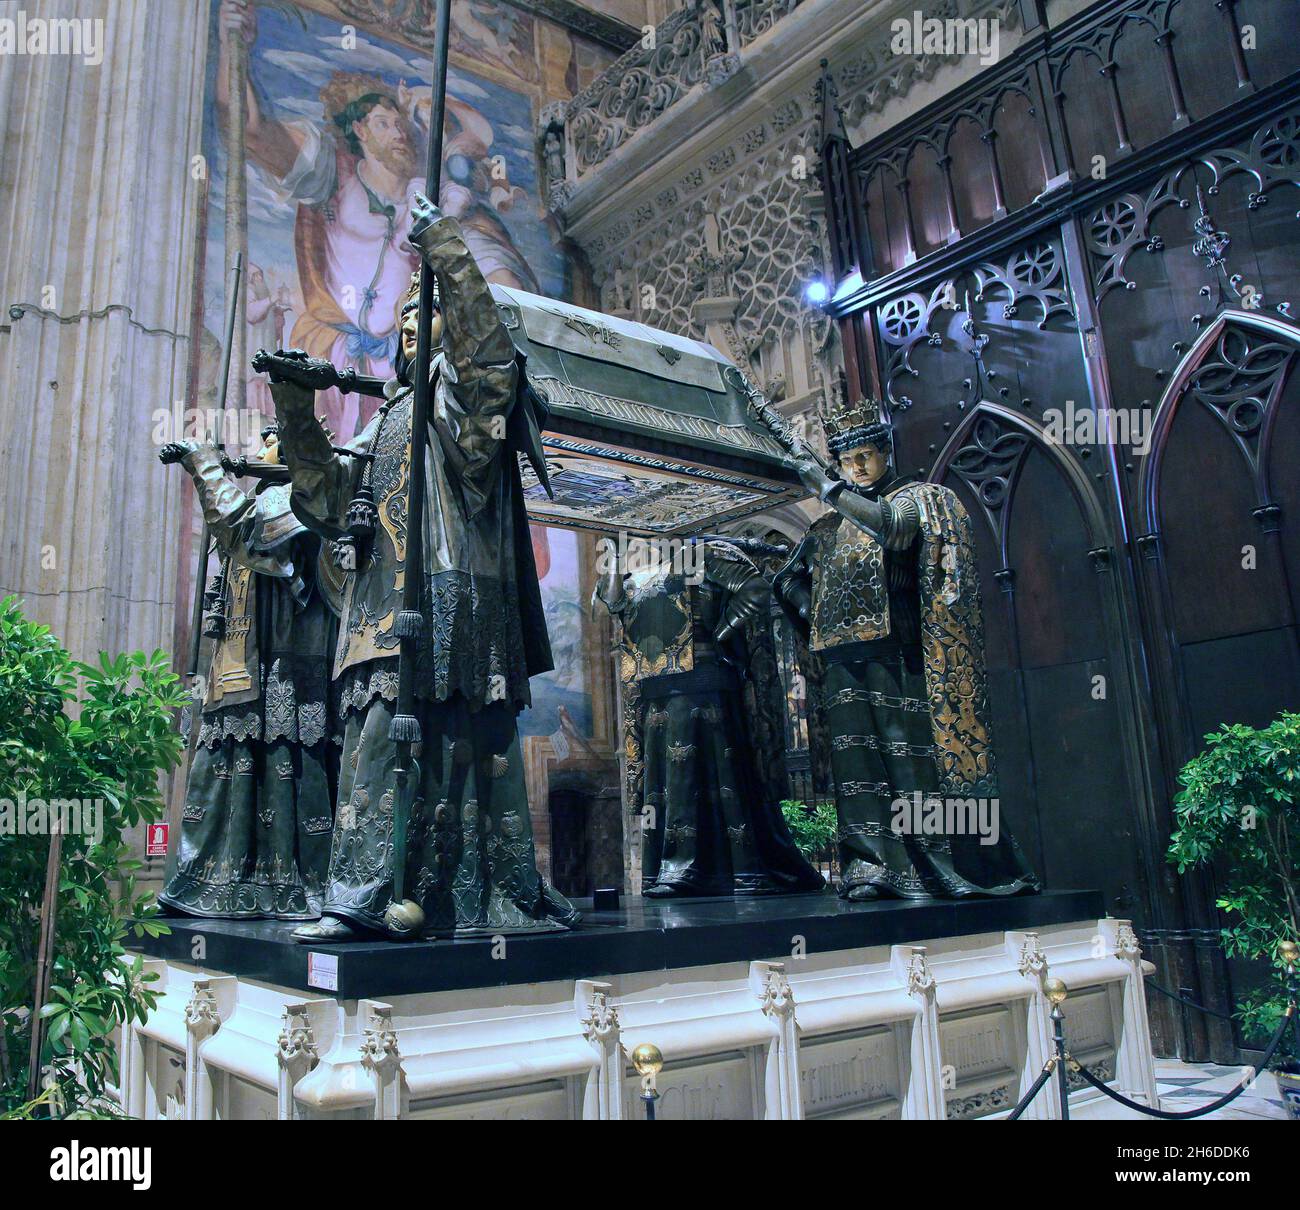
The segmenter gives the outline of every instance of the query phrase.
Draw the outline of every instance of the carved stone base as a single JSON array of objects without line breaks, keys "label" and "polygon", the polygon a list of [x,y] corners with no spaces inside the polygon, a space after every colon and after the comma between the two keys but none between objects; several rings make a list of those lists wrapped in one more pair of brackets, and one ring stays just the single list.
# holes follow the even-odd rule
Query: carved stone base
[{"label": "carved stone base", "polygon": [[[377,999],[339,999],[207,971],[173,959],[148,959],[146,966],[160,975],[161,999],[147,1023],[123,1030],[121,1100],[130,1114],[146,1119],[453,1118],[620,1119],[642,1115],[638,1081],[627,1058],[640,1043],[653,1042],[666,1058],[658,1080],[658,1116],[669,1119],[944,1118],[995,1117],[1007,1113],[1040,1071],[1051,1049],[1044,983],[1050,974],[1071,988],[1064,1007],[1070,1051],[1129,1097],[1150,1103],[1157,1097],[1141,979],[1147,971],[1128,922],[1107,919],[862,948],[819,951],[792,935],[788,952],[756,960],[638,971],[613,976],[447,990]],[[1027,1117],[1060,1117],[1053,1081],[1032,1105]],[[1071,1113],[1087,1112],[1101,1095],[1088,1088],[1071,1093]]]}]

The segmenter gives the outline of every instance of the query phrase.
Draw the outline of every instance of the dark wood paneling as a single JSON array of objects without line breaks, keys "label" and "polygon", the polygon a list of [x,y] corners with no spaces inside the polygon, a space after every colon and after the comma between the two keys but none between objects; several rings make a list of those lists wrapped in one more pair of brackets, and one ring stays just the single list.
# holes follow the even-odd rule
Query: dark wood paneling
[{"label": "dark wood paneling", "polygon": [[1017,92],[1006,92],[994,112],[994,127],[997,137],[1007,211],[1015,211],[1030,204],[1043,190],[1052,173],[1052,167],[1047,161],[1043,142],[1031,135],[1036,127],[1033,98]]},{"label": "dark wood paneling", "polygon": [[1015,572],[1016,609],[1020,639],[1020,664],[1024,669],[1102,658],[1108,648],[1098,574],[1087,554],[1091,546],[1083,519],[1059,470],[1043,451],[1030,448],[1015,489],[1010,522],[1010,564]]},{"label": "dark wood paneling", "polygon": [[970,233],[993,221],[995,205],[992,179],[981,135],[981,126],[974,118],[964,117],[955,122],[949,146],[954,165],[953,180],[960,231]]},{"label": "dark wood paneling", "polygon": [[1240,723],[1263,728],[1284,710],[1300,711],[1300,651],[1294,626],[1249,634],[1238,634],[1206,642],[1184,644],[1180,651],[1187,691],[1189,720],[1195,736],[1202,737],[1225,723]]},{"label": "dark wood paneling", "polygon": [[[1252,513],[1255,500],[1246,466],[1220,423],[1203,407],[1189,400],[1175,420],[1164,458],[1159,512],[1166,571],[1174,603],[1174,624],[1179,643],[1188,644],[1233,634],[1275,628],[1290,621],[1280,610],[1285,591],[1283,572],[1272,543],[1264,541]],[[1254,552],[1255,567],[1243,566],[1246,548]]]},{"label": "dark wood paneling", "polygon": [[989,697],[993,728],[992,733],[998,761],[998,778],[1003,816],[1024,850],[1034,869],[1042,876],[1047,866],[1043,837],[1044,823],[1037,794],[1024,683],[1018,669],[1004,668],[989,671]]},{"label": "dark wood paneling", "polygon": [[[1104,0],[1051,31],[1039,26],[1008,59],[849,155],[855,171],[874,176],[866,213],[876,251],[875,274],[836,305],[868,316],[878,389],[894,409],[900,470],[935,476],[960,491],[976,522],[997,752],[1007,813],[1050,885],[1101,885],[1114,912],[1135,917],[1164,978],[1210,1006],[1230,1006],[1229,974],[1218,943],[1213,877],[1175,874],[1164,859],[1178,768],[1199,749],[1201,733],[1228,719],[1260,723],[1300,700],[1295,604],[1300,586],[1300,338],[1287,325],[1300,310],[1295,186],[1300,184],[1300,21],[1279,19],[1279,5],[1260,0]],[[1284,346],[1277,377],[1256,376],[1261,406],[1277,423],[1239,429],[1236,447],[1227,428],[1250,412],[1227,410],[1253,386],[1221,399],[1235,359],[1268,342]],[[1160,1038],[1189,1057],[1235,1058],[1230,1032],[1213,1018],[1179,1017],[1158,1001],[1152,1007]],[[1124,416],[1123,439],[1054,449],[1035,445],[1043,421],[1072,402],[1076,415]],[[1269,317],[1246,342],[1208,346],[1244,315]],[[1239,26],[1253,24],[1257,47],[1237,54]],[[896,182],[905,175],[913,207],[910,233]],[[1156,424],[1157,439],[1148,452],[1131,425]],[[949,243],[949,179],[960,239]],[[1256,570],[1242,569],[1242,546],[1255,547]],[[1106,677],[1107,697],[1093,698],[1093,675]],[[1105,172],[1094,178],[1092,156],[1105,155]]]},{"label": "dark wood paneling", "polygon": [[1043,873],[1049,887],[1076,883],[1102,889],[1108,911],[1124,917],[1140,910],[1144,895],[1134,817],[1121,764],[1112,756],[1120,750],[1120,736],[1111,702],[1093,700],[1086,690],[1095,676],[1112,676],[1106,661],[1089,661],[1027,670],[1024,674],[1024,689],[1035,760],[1035,788],[1044,855]]}]

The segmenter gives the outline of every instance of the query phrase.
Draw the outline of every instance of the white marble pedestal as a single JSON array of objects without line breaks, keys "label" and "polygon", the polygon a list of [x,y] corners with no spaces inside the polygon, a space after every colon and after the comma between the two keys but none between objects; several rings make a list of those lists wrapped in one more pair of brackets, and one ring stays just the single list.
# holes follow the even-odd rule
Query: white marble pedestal
[{"label": "white marble pedestal", "polygon": [[[393,996],[387,999],[342,999],[207,970],[169,957],[146,960],[161,977],[162,1000],[147,1022],[123,1030],[121,1097],[129,1113],[142,1118],[225,1119],[353,1118],[372,1119],[622,1119],[642,1114],[627,1056],[639,1042],[653,1042],[665,1055],[658,1110],[661,1119],[994,1118],[1005,1115],[1041,1070],[1052,1048],[1044,981],[1060,977],[1071,991],[1064,1008],[1071,1052],[1135,1101],[1157,1102],[1142,980],[1148,972],[1129,922],[1110,918],[818,953],[770,955],[754,960]],[[1028,1110],[1026,1117],[1060,1117],[1054,1080]],[[1083,1085],[1071,1097],[1073,1113],[1102,1095]]]}]

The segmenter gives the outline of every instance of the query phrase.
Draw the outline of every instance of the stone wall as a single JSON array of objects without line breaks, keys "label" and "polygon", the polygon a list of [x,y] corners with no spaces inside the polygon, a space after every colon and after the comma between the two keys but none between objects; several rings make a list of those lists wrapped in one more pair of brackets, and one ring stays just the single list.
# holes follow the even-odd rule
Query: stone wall
[{"label": "stone wall", "polygon": [[[790,415],[804,414],[835,390],[840,359],[834,327],[805,297],[806,284],[822,275],[827,260],[817,170],[820,59],[827,58],[850,139],[860,145],[982,69],[975,56],[893,53],[890,22],[917,7],[906,0],[697,0],[660,25],[653,48],[634,47],[574,99],[542,114],[538,141],[548,170],[551,206],[566,233],[586,253],[603,310],[712,341],[749,367],[760,386]],[[946,0],[924,8],[927,16],[997,17],[1003,56],[1014,47],[1019,31],[1017,0]]]},{"label": "stone wall", "polygon": [[174,471],[159,464],[151,437],[151,412],[185,395],[192,260],[200,183],[191,172],[190,155],[198,145],[206,43],[206,4],[193,0],[162,5],[145,0],[105,0],[95,6],[66,0],[25,0],[29,19],[101,15],[104,38],[103,60],[96,67],[69,55],[0,55],[0,212],[8,216],[0,231],[0,451],[4,460],[0,481],[0,595],[18,594],[32,617],[48,625],[77,658],[91,659],[98,650],[171,647],[178,549],[177,518],[189,490]]}]

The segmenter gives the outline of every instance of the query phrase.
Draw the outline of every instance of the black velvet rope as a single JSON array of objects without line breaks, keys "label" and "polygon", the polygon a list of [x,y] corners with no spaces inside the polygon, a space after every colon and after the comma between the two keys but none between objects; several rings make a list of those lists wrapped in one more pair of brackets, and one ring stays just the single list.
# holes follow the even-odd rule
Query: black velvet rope
[{"label": "black velvet rope", "polygon": [[1017,1120],[1032,1101],[1053,1073],[1053,1065],[1046,1065],[1033,1084],[1005,1120]]},{"label": "black velvet rope", "polygon": [[1295,1006],[1292,1002],[1274,1035],[1263,1057],[1252,1069],[1251,1074],[1240,1082],[1236,1088],[1214,1101],[1195,1109],[1186,1111],[1169,1111],[1137,1103],[1112,1089],[1081,1064],[1076,1064],[1077,1069],[1087,1082],[1114,1100],[1145,1115],[1168,1120],[1183,1120],[1197,1118],[1223,1107],[1237,1098],[1251,1085],[1273,1057],[1292,1022]]},{"label": "black velvet rope", "polygon": [[1234,1020],[1232,1014],[1210,1008],[1190,1000],[1164,987],[1151,978],[1146,978],[1145,985],[1151,987],[1167,997],[1196,1011],[1222,1019],[1230,1021]]}]

